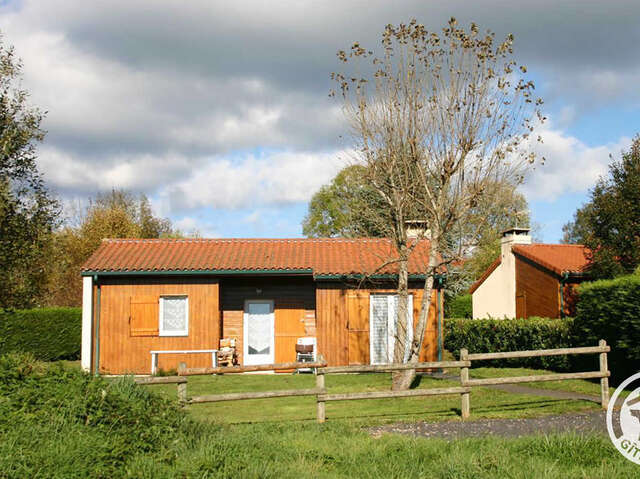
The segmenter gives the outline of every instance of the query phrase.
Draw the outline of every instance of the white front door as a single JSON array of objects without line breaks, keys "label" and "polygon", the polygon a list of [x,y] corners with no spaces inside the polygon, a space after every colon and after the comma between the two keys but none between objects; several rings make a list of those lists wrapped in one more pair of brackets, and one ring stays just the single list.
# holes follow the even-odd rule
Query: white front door
[{"label": "white front door", "polygon": [[[370,297],[370,356],[371,364],[383,364],[392,363],[394,354],[396,330],[398,296],[395,294],[372,294]],[[409,295],[408,300],[407,342],[405,348],[405,354],[404,361],[407,361],[410,351],[410,345],[413,338],[413,300],[412,295]]]},{"label": "white front door", "polygon": [[243,336],[244,341],[243,352],[244,359],[243,360],[244,365],[272,364],[274,361],[274,312],[273,301],[269,300],[249,300],[245,302]]}]

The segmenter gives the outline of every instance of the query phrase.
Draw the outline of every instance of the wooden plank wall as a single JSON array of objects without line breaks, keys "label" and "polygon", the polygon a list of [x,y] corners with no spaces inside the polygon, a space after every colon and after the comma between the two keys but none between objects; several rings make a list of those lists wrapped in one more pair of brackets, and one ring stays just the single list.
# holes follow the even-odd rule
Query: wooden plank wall
[{"label": "wooden plank wall", "polygon": [[[243,364],[243,330],[244,308],[245,301],[254,299],[269,300],[274,300],[276,331],[286,333],[279,323],[291,319],[288,314],[281,315],[278,310],[285,309],[290,310],[293,304],[301,311],[304,328],[297,330],[301,336],[316,336],[315,310],[316,306],[315,285],[312,278],[274,278],[264,277],[262,278],[241,278],[221,279],[222,338],[235,338],[239,364]],[[291,352],[276,352],[277,358],[282,354],[295,358],[295,350],[293,346]],[[288,334],[282,334],[282,338]]]},{"label": "wooden plank wall", "polygon": [[[369,364],[369,296],[373,293],[395,293],[395,289],[387,288],[365,288],[355,289],[351,286],[335,282],[318,283],[316,288],[317,326],[318,349],[330,365]],[[432,294],[431,308],[427,324],[421,357],[421,361],[437,361],[437,323],[436,290]],[[413,308],[414,326],[418,319],[423,291],[418,285],[412,285],[410,292],[413,296]]]},{"label": "wooden plank wall", "polygon": [[552,273],[527,260],[516,255],[516,298],[520,298],[516,302],[516,317],[524,317],[539,316],[543,317],[558,318],[560,313],[559,294],[560,283],[557,277]]},{"label": "wooden plank wall", "polygon": [[[117,374],[149,374],[151,365],[150,350],[214,349],[218,347],[220,334],[219,287],[217,279],[201,278],[179,278],[163,277],[154,278],[142,277],[138,279],[133,278],[101,279],[100,331],[100,373]],[[189,336],[183,337],[131,336],[129,321],[132,297],[158,297],[162,295],[187,295],[189,303]],[[206,354],[159,355],[159,367],[166,370],[178,368],[179,362],[186,362],[189,367],[202,367],[211,365],[211,354]]]}]

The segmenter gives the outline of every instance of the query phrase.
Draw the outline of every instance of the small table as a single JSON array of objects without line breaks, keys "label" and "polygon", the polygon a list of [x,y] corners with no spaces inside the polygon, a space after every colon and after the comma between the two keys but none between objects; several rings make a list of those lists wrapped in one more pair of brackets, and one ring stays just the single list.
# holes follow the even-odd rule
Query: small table
[{"label": "small table", "polygon": [[205,349],[201,350],[150,350],[151,358],[151,373],[152,375],[156,373],[158,365],[158,354],[181,354],[204,353],[211,353],[212,363],[212,367],[217,367],[218,362],[217,359],[217,355],[218,349]]}]

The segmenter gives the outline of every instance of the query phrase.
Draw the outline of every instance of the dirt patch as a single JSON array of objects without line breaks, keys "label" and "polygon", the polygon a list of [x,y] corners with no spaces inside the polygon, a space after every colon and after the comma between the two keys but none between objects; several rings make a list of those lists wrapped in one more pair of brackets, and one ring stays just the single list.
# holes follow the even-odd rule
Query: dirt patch
[{"label": "dirt patch", "polygon": [[599,433],[606,434],[605,411],[596,411],[586,413],[563,415],[544,416],[535,418],[509,419],[490,419],[429,423],[425,422],[393,424],[373,427],[368,429],[371,434],[376,437],[386,433],[391,433],[430,438],[453,439],[472,437],[483,437],[489,435],[507,437],[514,437],[565,432],[590,433]]}]

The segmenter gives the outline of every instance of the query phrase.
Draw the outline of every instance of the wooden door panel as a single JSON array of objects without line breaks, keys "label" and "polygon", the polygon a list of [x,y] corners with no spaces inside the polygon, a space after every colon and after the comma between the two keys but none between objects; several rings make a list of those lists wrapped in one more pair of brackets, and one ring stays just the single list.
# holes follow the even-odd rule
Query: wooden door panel
[{"label": "wooden door panel", "polygon": [[349,365],[366,365],[370,364],[370,354],[369,331],[349,331]]},{"label": "wooden door panel", "polygon": [[349,291],[346,296],[348,317],[348,329],[351,331],[369,331],[369,293],[362,291]]},{"label": "wooden door panel", "polygon": [[298,338],[305,336],[305,310],[303,302],[288,303],[276,302],[275,311],[275,363],[294,362],[296,358],[295,345]]}]

